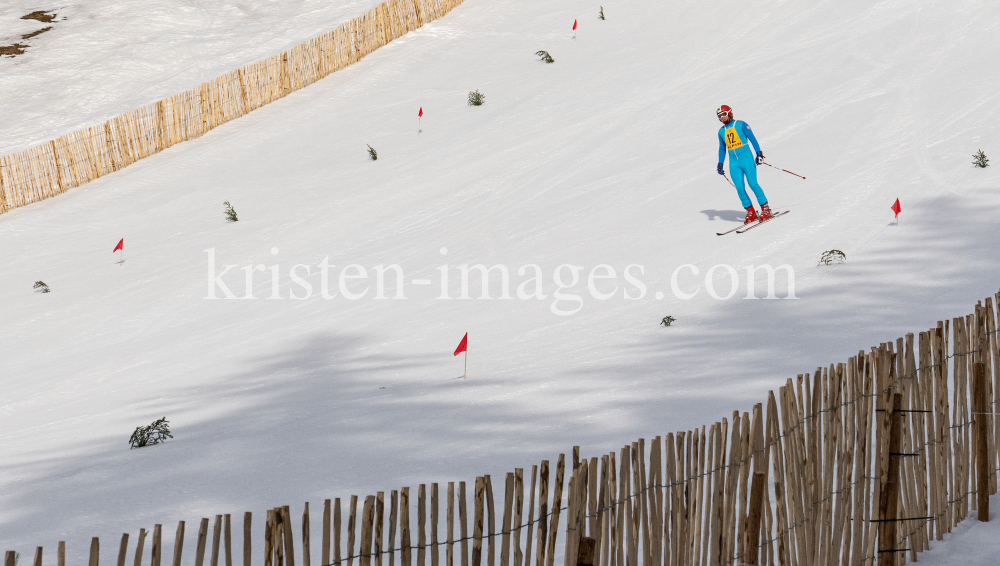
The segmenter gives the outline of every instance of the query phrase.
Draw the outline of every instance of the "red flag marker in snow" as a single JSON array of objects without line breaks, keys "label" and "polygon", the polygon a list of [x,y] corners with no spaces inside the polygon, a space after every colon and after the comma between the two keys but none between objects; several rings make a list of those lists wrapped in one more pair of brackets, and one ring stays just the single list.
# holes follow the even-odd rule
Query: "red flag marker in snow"
[{"label": "red flag marker in snow", "polygon": [[465,360],[465,370],[463,374],[463,379],[467,379],[467,363],[468,351],[467,347],[468,343],[468,334],[467,332],[456,349],[453,355],[456,356],[460,353],[464,352],[466,353]]},{"label": "red flag marker in snow", "polygon": [[113,251],[114,252],[112,253],[121,251],[121,260],[118,262],[120,266],[123,262],[123,241],[124,243],[123,237],[116,246]]},{"label": "red flag marker in snow", "polygon": [[420,107],[418,114],[418,135],[421,131],[420,126],[420,123],[423,113],[422,107]]},{"label": "red flag marker in snow", "polygon": [[898,227],[898,216],[901,211],[900,203],[898,197],[895,202],[892,206],[891,208],[895,214],[896,218],[896,224]]},{"label": "red flag marker in snow", "polygon": [[577,21],[575,18],[574,23],[572,28],[574,32],[574,39],[576,39]]}]

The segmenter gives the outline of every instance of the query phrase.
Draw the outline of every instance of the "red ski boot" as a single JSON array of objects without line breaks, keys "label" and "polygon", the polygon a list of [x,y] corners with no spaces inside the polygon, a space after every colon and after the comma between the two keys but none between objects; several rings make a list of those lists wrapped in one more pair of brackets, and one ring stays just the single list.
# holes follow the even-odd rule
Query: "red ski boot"
[{"label": "red ski boot", "polygon": [[765,203],[765,204],[761,205],[761,212],[759,220],[763,222],[772,218],[772,213],[769,205]]},{"label": "red ski boot", "polygon": [[751,206],[746,208],[747,214],[744,221],[744,225],[748,224],[759,219],[755,209]]}]

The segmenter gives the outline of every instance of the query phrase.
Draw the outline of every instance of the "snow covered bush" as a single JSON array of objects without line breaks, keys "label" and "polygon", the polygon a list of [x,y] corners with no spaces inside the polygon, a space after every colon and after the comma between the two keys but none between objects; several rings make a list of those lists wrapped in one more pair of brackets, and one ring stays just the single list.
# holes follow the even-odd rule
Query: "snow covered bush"
[{"label": "snow covered bush", "polygon": [[370,157],[373,161],[377,160],[378,156],[376,150],[371,146],[367,144],[366,144],[368,148],[368,152]]},{"label": "snow covered bush", "polygon": [[130,439],[130,448],[143,447],[157,444],[173,437],[169,429],[169,423],[164,416],[147,426],[140,426],[135,429]]},{"label": "snow covered bush", "polygon": [[669,325],[677,319],[669,315],[663,318],[661,322],[661,325],[669,327]]},{"label": "snow covered bush", "polygon": [[842,263],[846,261],[846,253],[835,249],[824,252],[821,256],[819,263],[823,265],[829,265],[835,263]]},{"label": "snow covered bush", "polygon": [[977,167],[984,168],[988,166],[988,159],[982,150],[980,150],[975,154],[973,155],[974,159],[973,164]]},{"label": "snow covered bush", "polygon": [[42,281],[36,281],[33,287],[34,289],[38,289],[43,293],[48,293],[51,291],[50,290],[49,286]]},{"label": "snow covered bush", "polygon": [[536,52],[536,56],[540,56],[541,60],[547,63],[552,63],[555,61],[548,52],[543,50],[539,50],[541,51]]},{"label": "snow covered bush", "polygon": [[468,104],[474,106],[479,106],[485,103],[485,96],[477,90],[469,92],[468,100]]},{"label": "snow covered bush", "polygon": [[226,217],[228,221],[233,222],[239,221],[236,213],[229,201],[225,201],[224,206],[226,207],[225,212]]}]

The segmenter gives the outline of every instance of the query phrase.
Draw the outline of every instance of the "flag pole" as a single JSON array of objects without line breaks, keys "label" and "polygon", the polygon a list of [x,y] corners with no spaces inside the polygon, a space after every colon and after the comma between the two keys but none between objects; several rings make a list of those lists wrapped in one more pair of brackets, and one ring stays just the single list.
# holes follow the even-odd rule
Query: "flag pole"
[{"label": "flag pole", "polygon": [[466,346],[465,355],[466,353],[465,360],[465,367],[463,375],[463,379],[467,379],[467,369],[468,353],[468,349]]}]

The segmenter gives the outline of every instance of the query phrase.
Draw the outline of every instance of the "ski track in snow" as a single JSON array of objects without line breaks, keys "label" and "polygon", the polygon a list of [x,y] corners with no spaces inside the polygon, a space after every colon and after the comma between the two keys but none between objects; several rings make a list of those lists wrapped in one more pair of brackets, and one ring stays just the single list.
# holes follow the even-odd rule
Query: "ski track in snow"
[{"label": "ski track in snow", "polygon": [[[998,153],[997,76],[982,67],[997,58],[997,3],[815,2],[798,10],[783,1],[604,5],[607,21],[597,21],[597,5],[469,0],[455,11],[318,83],[195,139],[61,196],[0,216],[0,387],[0,545],[22,551],[66,539],[70,562],[84,561],[92,535],[110,549],[120,533],[223,513],[255,512],[255,533],[267,508],[437,481],[464,480],[537,464],[579,445],[587,456],[617,449],[624,443],[706,424],[750,408],[791,377],[967,312],[1000,287],[996,209],[1000,202],[1000,168],[973,169],[972,152]],[[296,44],[368,9],[369,3],[118,2],[96,1],[53,10],[67,17],[16,59],[0,59],[3,147],[18,148],[105,119]],[[243,265],[281,265],[281,295],[288,297],[290,266],[311,264],[310,284],[319,287],[318,264],[401,264],[407,279],[431,278],[433,286],[406,285],[407,300],[306,300],[206,301],[206,249],[215,248],[217,265],[236,265],[225,281],[242,295]],[[763,167],[759,178],[774,208],[796,213],[743,235],[715,236],[742,213],[734,190],[715,173],[718,123],[713,110],[724,102],[752,126],[770,162],[805,175],[806,181]],[[714,264],[793,266],[798,301],[745,300],[745,276],[733,300],[714,301],[703,287],[691,301],[672,297],[670,275],[682,264],[698,265],[701,275],[680,277],[691,290]],[[538,264],[544,270],[546,300],[438,300],[438,266],[449,264],[453,297],[462,263],[507,264],[514,294],[521,265]],[[931,564],[988,564],[1000,539],[990,525],[966,524],[920,561]],[[552,315],[553,271],[561,264],[583,265],[583,310],[569,318]],[[153,448],[127,450],[130,431],[166,415],[176,438]],[[587,295],[586,271],[610,263],[619,274],[618,296],[602,302]],[[648,292],[641,301],[623,300],[622,269],[641,263]],[[470,333],[468,381],[452,351],[466,330]],[[13,22],[36,6],[17,0],[0,9],[0,21]],[[820,254],[834,248],[847,252],[847,264],[817,268]],[[257,298],[272,292],[265,271],[254,279]],[[224,222],[224,200],[232,201],[241,221]],[[467,93],[479,89],[487,104],[467,107]],[[107,252],[124,236],[125,264]],[[897,228],[889,207],[898,196],[904,209]],[[31,291],[36,279],[50,284],[49,295]],[[556,63],[538,62],[538,49],[550,51]],[[668,329],[658,323],[668,313],[678,320]],[[417,107],[426,111],[417,135]]]}]

